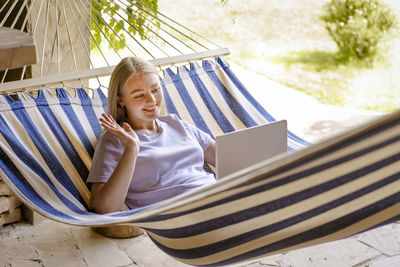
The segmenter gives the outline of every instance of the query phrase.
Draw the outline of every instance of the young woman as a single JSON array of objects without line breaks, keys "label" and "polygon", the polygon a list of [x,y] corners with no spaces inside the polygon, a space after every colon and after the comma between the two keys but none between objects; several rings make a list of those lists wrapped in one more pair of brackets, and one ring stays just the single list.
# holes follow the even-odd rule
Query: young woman
[{"label": "young woman", "polygon": [[99,121],[106,131],[101,135],[97,143],[91,169],[87,182],[92,184],[90,202],[91,208],[97,213],[107,213],[122,210],[125,204],[131,209],[149,205],[175,196],[201,186],[215,183],[214,175],[205,171],[203,167],[204,161],[215,166],[215,143],[210,136],[197,128],[181,120],[175,115],[160,116],[163,103],[163,94],[156,68],[149,62],[139,58],[129,57],[122,60],[116,67],[111,76],[108,92],[108,114],[103,114]]}]

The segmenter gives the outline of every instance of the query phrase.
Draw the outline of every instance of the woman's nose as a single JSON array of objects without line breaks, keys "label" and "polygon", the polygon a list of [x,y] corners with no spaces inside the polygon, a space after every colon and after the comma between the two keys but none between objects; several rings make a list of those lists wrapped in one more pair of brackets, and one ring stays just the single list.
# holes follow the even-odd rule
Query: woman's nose
[{"label": "woman's nose", "polygon": [[148,94],[147,95],[147,101],[151,102],[155,102],[156,100],[156,98],[154,94],[150,93]]}]

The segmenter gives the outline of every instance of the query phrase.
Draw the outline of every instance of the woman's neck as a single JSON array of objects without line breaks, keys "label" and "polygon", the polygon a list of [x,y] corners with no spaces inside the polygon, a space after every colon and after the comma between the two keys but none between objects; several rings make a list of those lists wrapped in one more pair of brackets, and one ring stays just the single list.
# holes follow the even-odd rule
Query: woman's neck
[{"label": "woman's neck", "polygon": [[134,126],[132,128],[136,131],[144,133],[147,135],[153,135],[159,132],[159,128],[157,123],[156,120],[153,120],[153,121],[146,124],[140,125],[142,126],[138,126],[135,124],[130,124]]}]

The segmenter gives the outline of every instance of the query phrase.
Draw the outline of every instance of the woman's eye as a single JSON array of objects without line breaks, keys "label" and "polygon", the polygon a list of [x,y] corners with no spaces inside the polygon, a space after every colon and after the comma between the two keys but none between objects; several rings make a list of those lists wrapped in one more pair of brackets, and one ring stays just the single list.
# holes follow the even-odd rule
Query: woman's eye
[{"label": "woman's eye", "polygon": [[139,95],[135,95],[134,98],[139,99],[137,98],[141,98],[145,95],[141,94]]},{"label": "woman's eye", "polygon": [[159,91],[160,89],[161,88],[156,88],[151,91],[154,93],[155,93]]}]

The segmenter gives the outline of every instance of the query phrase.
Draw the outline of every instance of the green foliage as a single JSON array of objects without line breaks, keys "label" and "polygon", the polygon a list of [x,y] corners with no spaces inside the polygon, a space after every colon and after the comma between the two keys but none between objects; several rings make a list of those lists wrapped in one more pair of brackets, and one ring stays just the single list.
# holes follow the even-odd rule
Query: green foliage
[{"label": "green foliage", "polygon": [[220,0],[222,5],[225,5],[223,6],[227,5],[229,0]]},{"label": "green foliage", "polygon": [[[158,0],[151,0],[131,1],[132,3],[128,7],[115,3],[111,0],[92,0],[92,9],[91,32],[95,40],[91,39],[91,50],[96,49],[97,48],[96,41],[99,46],[105,39],[104,35],[108,37],[111,43],[108,47],[114,46],[117,51],[123,49],[125,45],[127,33],[124,29],[127,28],[129,33],[133,35],[139,35],[142,40],[151,35],[151,30],[156,31],[159,26],[159,22],[155,20],[155,18],[148,14],[149,13],[156,17],[157,15],[155,12],[145,6],[145,5],[150,6],[153,10],[158,10]],[[116,12],[125,14],[121,17]],[[149,12],[147,14],[143,9]]]},{"label": "green foliage", "polygon": [[387,31],[397,24],[395,15],[386,4],[378,0],[332,0],[324,5],[324,15],[320,17],[324,22],[326,28],[338,47],[341,55],[345,59],[357,58],[359,59],[372,58],[377,54],[378,44]]}]

